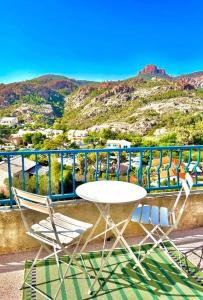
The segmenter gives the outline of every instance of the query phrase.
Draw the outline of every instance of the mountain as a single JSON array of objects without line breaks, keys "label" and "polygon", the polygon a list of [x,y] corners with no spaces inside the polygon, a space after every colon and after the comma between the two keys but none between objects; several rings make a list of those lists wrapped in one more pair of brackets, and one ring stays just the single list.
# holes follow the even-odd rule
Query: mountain
[{"label": "mountain", "polygon": [[196,88],[203,88],[203,71],[198,71],[200,72],[194,72],[190,74],[184,74],[176,77],[175,80],[181,81],[185,84],[189,84],[195,87]]},{"label": "mountain", "polygon": [[[47,122],[52,125],[57,117],[57,124],[62,125],[64,129],[77,129],[92,128],[92,130],[98,130],[107,127],[113,130],[128,133],[139,134],[147,136],[154,133],[157,129],[163,128],[167,132],[175,132],[187,128],[192,128],[196,125],[196,120],[203,122],[203,93],[201,89],[203,86],[203,79],[202,72],[197,72],[177,77],[169,76],[165,70],[159,68],[154,65],[148,65],[137,76],[125,80],[104,82],[100,83],[70,79],[64,76],[50,74],[38,77],[31,80],[15,83],[7,84],[0,84],[0,101],[1,105],[0,116],[18,116],[22,123],[26,124],[30,122],[39,123]],[[202,124],[198,124],[200,129]]]},{"label": "mountain", "polygon": [[203,88],[203,71],[194,72],[189,74],[183,74],[178,76],[174,76],[168,75],[165,69],[157,67],[156,65],[152,64],[148,65],[146,65],[140,72],[139,70],[137,77],[142,78],[146,80],[163,79],[171,80],[172,81],[176,81],[179,85],[191,87],[198,88]]},{"label": "mountain", "polygon": [[31,80],[31,82],[36,81],[40,83],[48,83],[56,81],[66,81],[71,83],[75,85],[75,86],[79,86],[86,85],[94,83],[93,81],[82,80],[78,80],[66,77],[67,76],[52,74],[48,74],[37,77]]},{"label": "mountain", "polygon": [[138,76],[140,75],[153,76],[169,76],[166,73],[165,69],[161,69],[156,66],[157,65],[151,64],[150,65],[146,65],[143,69],[144,70],[139,71]]},{"label": "mountain", "polygon": [[203,75],[203,71],[196,71],[198,72],[194,72],[187,74],[183,74],[179,76],[175,77],[178,78],[184,78],[182,77],[193,78],[202,77]]},{"label": "mountain", "polygon": [[186,129],[193,130],[197,121],[199,130],[203,127],[203,92],[198,90],[192,85],[186,84],[180,79],[174,80],[163,78],[156,78],[152,80],[147,80],[138,76],[130,79],[117,82],[110,82],[80,87],[79,89],[65,98],[65,104],[64,115],[60,121],[68,129],[88,129],[94,131],[98,131],[104,128],[110,128],[111,130],[127,134],[130,133],[145,136],[152,136],[156,134],[156,130],[163,129],[162,132],[171,133],[175,133],[189,139],[189,134]]},{"label": "mountain", "polygon": [[203,87],[203,71],[194,72],[189,74],[184,74],[177,76],[173,77],[173,76],[167,74],[166,70],[162,68],[160,68],[153,64],[149,64],[151,65],[146,65],[143,69],[138,72],[138,77],[143,78],[147,80],[156,78],[172,80],[179,81],[182,85],[186,85],[187,84],[192,85],[196,88],[201,87]]},{"label": "mountain", "polygon": [[19,100],[24,96],[29,95],[35,95],[43,98],[48,101],[49,101],[53,98],[60,96],[60,93],[68,95],[81,85],[86,85],[90,83],[89,81],[84,81],[80,80],[70,79],[64,76],[56,75],[49,74],[35,78],[31,80],[13,83],[7,84],[0,84],[0,107],[5,107]]},{"label": "mountain", "polygon": [[64,103],[64,98],[71,93],[81,86],[85,85],[92,84],[92,82],[80,80],[71,79],[64,76],[49,74],[35,78],[31,80],[24,81],[7,84],[0,84],[0,116],[17,116],[21,121],[25,123],[30,122],[35,122],[37,119],[44,123],[53,123],[54,119],[63,115]]}]

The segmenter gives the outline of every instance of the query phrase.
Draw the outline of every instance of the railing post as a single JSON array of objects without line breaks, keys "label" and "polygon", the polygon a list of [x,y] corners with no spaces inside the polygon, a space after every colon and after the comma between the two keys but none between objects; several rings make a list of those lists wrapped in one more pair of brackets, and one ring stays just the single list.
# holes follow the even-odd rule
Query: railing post
[{"label": "railing post", "polygon": [[199,183],[198,182],[197,177],[197,168],[199,165],[201,156],[200,153],[200,149],[198,149],[198,156],[197,161],[194,167],[195,177],[195,184]]},{"label": "railing post", "polygon": [[128,166],[127,173],[128,182],[130,182],[130,178],[131,166],[131,158],[132,154],[130,150],[129,155],[129,162]]},{"label": "railing post", "polygon": [[99,159],[99,155],[97,151],[96,154],[96,160],[95,173],[95,180],[98,181],[98,171]]},{"label": "railing post", "polygon": [[177,183],[178,188],[180,185],[180,180],[179,169],[181,165],[182,161],[182,151],[180,148],[179,153],[179,161],[176,167],[177,182]]},{"label": "railing post", "polygon": [[160,159],[159,164],[157,168],[158,180],[158,186],[160,189],[161,184],[160,169],[162,165],[162,150],[160,150],[160,154],[159,159],[159,161]]},{"label": "railing post", "polygon": [[138,183],[141,187],[142,185],[142,170],[143,172],[142,168],[143,164],[142,159],[143,161],[143,154],[141,150],[140,153],[140,159],[139,163],[138,176]]},{"label": "railing post", "polygon": [[26,183],[25,180],[24,163],[24,157],[22,154],[22,188],[25,192],[26,187],[25,184]]},{"label": "railing post", "polygon": [[170,188],[170,170],[172,162],[172,150],[170,150],[170,157],[168,166],[166,167],[167,175],[167,179],[168,185]]},{"label": "railing post", "polygon": [[10,157],[9,154],[7,158],[8,164],[8,171],[9,187],[9,194],[10,200],[9,198],[10,202],[10,208],[12,208],[13,202],[12,187],[12,182],[11,167],[10,161]]},{"label": "railing post", "polygon": [[36,180],[36,193],[38,194],[39,187],[38,178],[38,156],[36,153],[35,158],[36,164],[35,168],[36,178],[35,176]]},{"label": "railing post", "polygon": [[51,176],[51,161],[50,152],[48,155],[48,167],[49,165],[48,174],[48,194],[50,198],[51,196],[51,192],[52,194],[51,189],[52,191]]},{"label": "railing post", "polygon": [[85,153],[84,164],[84,182],[87,182],[87,177],[88,163],[87,153]]},{"label": "railing post", "polygon": [[61,194],[64,194],[64,177],[63,170],[64,166],[63,165],[63,153],[61,153]]},{"label": "railing post", "polygon": [[75,194],[76,185],[75,178],[75,154],[73,154],[73,167],[72,178],[72,182],[73,194]]},{"label": "railing post", "polygon": [[116,174],[117,180],[120,180],[120,165],[121,157],[121,153],[119,150],[117,160],[117,165]]},{"label": "railing post", "polygon": [[152,164],[152,150],[150,149],[149,164],[146,168],[147,177],[148,185],[148,189],[150,192],[151,180],[151,173],[150,175]]},{"label": "railing post", "polygon": [[110,154],[111,153],[107,152],[107,161],[106,172],[106,176],[105,176],[107,180],[109,179],[109,175],[110,161]]}]

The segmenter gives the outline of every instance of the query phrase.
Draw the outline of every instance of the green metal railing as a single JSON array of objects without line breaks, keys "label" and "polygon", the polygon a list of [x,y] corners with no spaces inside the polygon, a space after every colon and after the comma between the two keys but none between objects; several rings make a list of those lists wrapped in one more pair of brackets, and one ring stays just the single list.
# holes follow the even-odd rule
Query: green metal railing
[{"label": "green metal railing", "polygon": [[[179,189],[181,185],[181,179],[184,178],[184,173],[189,171],[192,175],[194,180],[194,186],[199,187],[203,186],[203,176],[201,163],[203,163],[203,146],[167,146],[165,147],[143,147],[131,148],[101,149],[60,150],[40,151],[30,151],[0,152],[1,161],[0,164],[0,205],[8,205],[12,206],[14,202],[12,192],[12,186],[17,185],[18,188],[36,193],[42,193],[46,194],[54,200],[59,200],[72,198],[76,197],[75,190],[78,185],[84,182],[96,180],[122,180],[138,184],[146,188],[148,192],[166,190]],[[29,173],[29,169],[27,166],[28,159],[32,159],[35,163],[35,170],[34,175]],[[46,166],[47,174],[41,175],[40,170],[41,166]],[[15,165],[15,160],[18,156],[18,166]],[[30,188],[30,182],[32,182],[32,186]]]}]

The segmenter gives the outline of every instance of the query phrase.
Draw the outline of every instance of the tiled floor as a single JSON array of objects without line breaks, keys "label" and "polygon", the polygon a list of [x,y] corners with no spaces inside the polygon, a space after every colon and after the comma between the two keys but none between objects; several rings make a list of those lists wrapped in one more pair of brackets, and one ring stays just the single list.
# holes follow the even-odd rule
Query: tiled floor
[{"label": "tiled floor", "polygon": [[[25,252],[16,254],[2,255],[0,257],[0,300],[16,300],[21,299],[21,293],[19,290],[21,284],[23,280],[23,276],[24,260],[33,258],[36,252],[35,251],[31,252]],[[203,228],[200,228],[192,230],[186,231],[181,231],[177,232],[172,235],[173,239],[178,247],[184,251],[189,251],[194,248],[203,245]],[[196,251],[197,254],[192,253],[187,257],[197,265],[200,261],[200,258],[195,254],[201,255],[202,251],[200,250]],[[89,245],[88,250],[97,250],[101,249],[102,245],[101,243],[96,243]],[[136,244],[142,238],[127,238],[129,244]],[[112,241],[107,242],[107,247],[111,247]],[[200,264],[200,269],[203,269],[203,259]]]}]

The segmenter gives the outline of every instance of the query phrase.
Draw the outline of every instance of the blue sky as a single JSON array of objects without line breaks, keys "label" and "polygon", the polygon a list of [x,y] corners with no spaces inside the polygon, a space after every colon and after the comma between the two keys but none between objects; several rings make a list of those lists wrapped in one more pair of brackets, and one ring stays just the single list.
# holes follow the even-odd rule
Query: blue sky
[{"label": "blue sky", "polygon": [[40,75],[49,73],[62,74],[72,77],[81,79],[102,80],[121,79],[133,76],[146,64],[153,63],[166,69],[168,73],[173,75],[195,71],[203,69],[203,0],[197,0],[85,0],[0,0],[0,82],[8,82],[27,79]]}]

